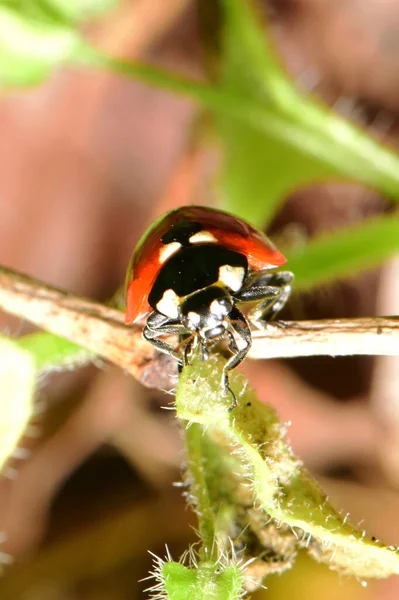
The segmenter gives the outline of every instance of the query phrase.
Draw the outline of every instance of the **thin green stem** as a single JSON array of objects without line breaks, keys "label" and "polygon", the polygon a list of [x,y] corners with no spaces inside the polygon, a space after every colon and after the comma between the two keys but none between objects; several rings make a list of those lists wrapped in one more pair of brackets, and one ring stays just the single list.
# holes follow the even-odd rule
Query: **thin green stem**
[{"label": "thin green stem", "polygon": [[[357,179],[390,195],[399,200],[399,179],[398,160],[395,154],[372,139],[367,134],[312,100],[303,99],[300,119],[297,113],[288,111],[236,92],[225,86],[217,86],[187,78],[151,65],[104,56],[92,48],[86,46],[84,51],[80,53],[80,61],[92,66],[104,68],[187,97],[199,102],[208,108],[222,115],[236,119],[271,137],[284,142],[300,151],[323,161],[337,170],[337,174],[353,179]],[[314,124],[316,118],[318,125],[317,129]]]},{"label": "thin green stem", "polygon": [[202,543],[200,554],[201,561],[217,561],[217,550],[215,542],[215,523],[208,488],[206,476],[207,470],[206,460],[203,449],[203,429],[201,425],[197,423],[193,423],[185,429],[185,443],[190,473],[190,485],[195,502],[196,511],[198,516],[199,526],[199,531]]}]

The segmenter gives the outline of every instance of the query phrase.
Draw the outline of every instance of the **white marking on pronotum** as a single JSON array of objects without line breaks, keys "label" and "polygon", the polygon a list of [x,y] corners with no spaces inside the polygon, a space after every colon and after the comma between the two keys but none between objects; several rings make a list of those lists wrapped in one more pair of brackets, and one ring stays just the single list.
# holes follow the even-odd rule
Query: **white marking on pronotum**
[{"label": "white marking on pronotum", "polygon": [[189,242],[193,244],[200,243],[213,242],[217,242],[217,240],[215,236],[211,233],[205,230],[193,234],[189,239]]},{"label": "white marking on pronotum", "polygon": [[245,273],[244,267],[234,267],[230,265],[224,265],[219,268],[219,280],[233,291],[238,291],[241,287],[244,279]]},{"label": "white marking on pronotum", "polygon": [[226,313],[226,308],[217,300],[213,300],[210,306],[210,310],[213,314],[218,315],[225,315]]},{"label": "white marking on pronotum", "polygon": [[162,247],[159,254],[159,260],[160,264],[163,264],[169,258],[174,254],[181,248],[181,244],[178,242],[172,242]]},{"label": "white marking on pronotum", "polygon": [[200,315],[197,313],[193,311],[189,311],[191,312],[188,312],[188,317],[191,322],[195,325],[198,325],[201,319]]},{"label": "white marking on pronotum", "polygon": [[156,306],[158,311],[167,316],[171,318],[178,318],[179,314],[179,305],[180,307],[179,299],[175,292],[171,289],[167,289],[164,293],[161,299]]}]

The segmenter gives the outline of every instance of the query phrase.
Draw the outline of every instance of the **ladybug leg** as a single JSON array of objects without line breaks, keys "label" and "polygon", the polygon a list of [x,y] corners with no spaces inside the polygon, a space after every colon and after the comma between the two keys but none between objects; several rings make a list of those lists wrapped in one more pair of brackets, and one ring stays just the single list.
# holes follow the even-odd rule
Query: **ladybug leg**
[{"label": "ladybug leg", "polygon": [[237,302],[252,302],[258,300],[258,304],[249,312],[248,317],[251,322],[262,329],[272,320],[283,307],[291,294],[293,274],[287,270],[279,273],[259,272],[252,275],[249,280],[248,284],[235,295]]},{"label": "ladybug leg", "polygon": [[160,313],[153,311],[148,317],[143,332],[143,337],[160,351],[174,357],[181,366],[182,362],[182,359],[180,355],[173,346],[157,338],[160,336],[170,334],[183,334],[186,330],[180,321],[166,317]]},{"label": "ladybug leg", "polygon": [[206,345],[206,344],[200,342],[197,335],[192,335],[186,340],[182,339],[182,343],[186,342],[184,346],[183,357],[183,362],[184,366],[191,364],[189,358],[193,350],[195,350],[199,344],[200,355],[202,361],[208,361],[210,354]]},{"label": "ladybug leg", "polygon": [[205,344],[201,344],[200,349],[201,353],[201,357],[202,361],[207,361],[209,358],[210,354],[208,349]]},{"label": "ladybug leg", "polygon": [[190,364],[189,359],[189,357],[192,351],[196,348],[197,344],[197,337],[192,335],[189,337],[183,336],[180,336],[180,344],[184,344],[183,355],[183,365],[186,366]]},{"label": "ladybug leg", "polygon": [[231,352],[235,354],[239,352],[239,348],[238,347],[235,339],[234,336],[231,331],[227,330],[227,335],[229,338],[229,348],[231,351]]},{"label": "ladybug leg", "polygon": [[[224,366],[222,378],[222,387],[225,394],[230,393],[233,399],[233,404],[229,410],[231,410],[237,406],[237,399],[229,383],[228,373],[242,362],[246,356],[251,346],[252,340],[250,329],[247,320],[238,308],[234,307],[229,314],[229,320],[232,331],[228,330],[227,334],[229,338],[229,348],[233,354]],[[241,339],[244,344],[241,350],[238,346],[234,336],[233,331]]]}]

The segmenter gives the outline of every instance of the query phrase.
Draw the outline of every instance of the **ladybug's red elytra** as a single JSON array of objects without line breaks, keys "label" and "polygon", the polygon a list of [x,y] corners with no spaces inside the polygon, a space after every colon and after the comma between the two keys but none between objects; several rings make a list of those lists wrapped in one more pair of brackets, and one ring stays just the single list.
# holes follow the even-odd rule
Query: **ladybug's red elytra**
[{"label": "ladybug's red elytra", "polygon": [[[229,385],[228,372],[240,364],[249,351],[252,342],[249,321],[259,327],[264,327],[282,308],[290,295],[293,273],[286,271],[274,273],[269,271],[283,265],[287,260],[266,236],[246,222],[224,211],[198,206],[186,206],[168,212],[162,216],[146,231],[136,248],[129,265],[126,283],[126,324],[146,320],[142,336],[159,350],[175,357],[180,365],[186,364],[192,350],[199,346],[203,360],[208,358],[211,347],[223,336],[227,337],[232,355],[224,366],[222,384],[224,392],[231,392],[236,407],[236,399]],[[158,338],[175,333],[180,336],[179,350]],[[257,302],[246,317],[237,306]]]}]

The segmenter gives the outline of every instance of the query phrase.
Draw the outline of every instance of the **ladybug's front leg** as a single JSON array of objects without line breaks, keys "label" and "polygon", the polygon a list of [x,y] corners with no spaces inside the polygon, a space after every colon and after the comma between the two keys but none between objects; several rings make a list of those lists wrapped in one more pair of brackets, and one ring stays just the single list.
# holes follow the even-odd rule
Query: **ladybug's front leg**
[{"label": "ladybug's front leg", "polygon": [[228,372],[238,366],[245,358],[251,346],[252,341],[250,329],[247,321],[242,313],[236,308],[236,307],[235,306],[229,314],[229,320],[231,328],[236,335],[244,342],[244,346],[240,349],[237,344],[232,332],[228,330],[227,334],[230,340],[229,347],[233,354],[224,366],[222,380],[222,386],[225,393],[231,393],[233,400],[233,404],[230,409],[231,410],[237,406],[237,400],[235,395],[229,384]]},{"label": "ladybug's front leg", "polygon": [[257,305],[249,312],[248,317],[251,322],[260,328],[264,328],[267,323],[274,319],[277,314],[283,307],[291,294],[292,286],[293,273],[286,271],[275,273],[265,272],[255,272],[250,278],[248,284],[235,295],[236,302],[248,302],[259,301]]},{"label": "ladybug's front leg", "polygon": [[181,366],[182,364],[182,358],[175,348],[169,344],[158,339],[159,336],[171,334],[176,334],[180,335],[186,333],[186,329],[179,320],[167,317],[156,311],[153,311],[148,317],[143,332],[143,337],[160,351],[170,355],[176,359]]}]

